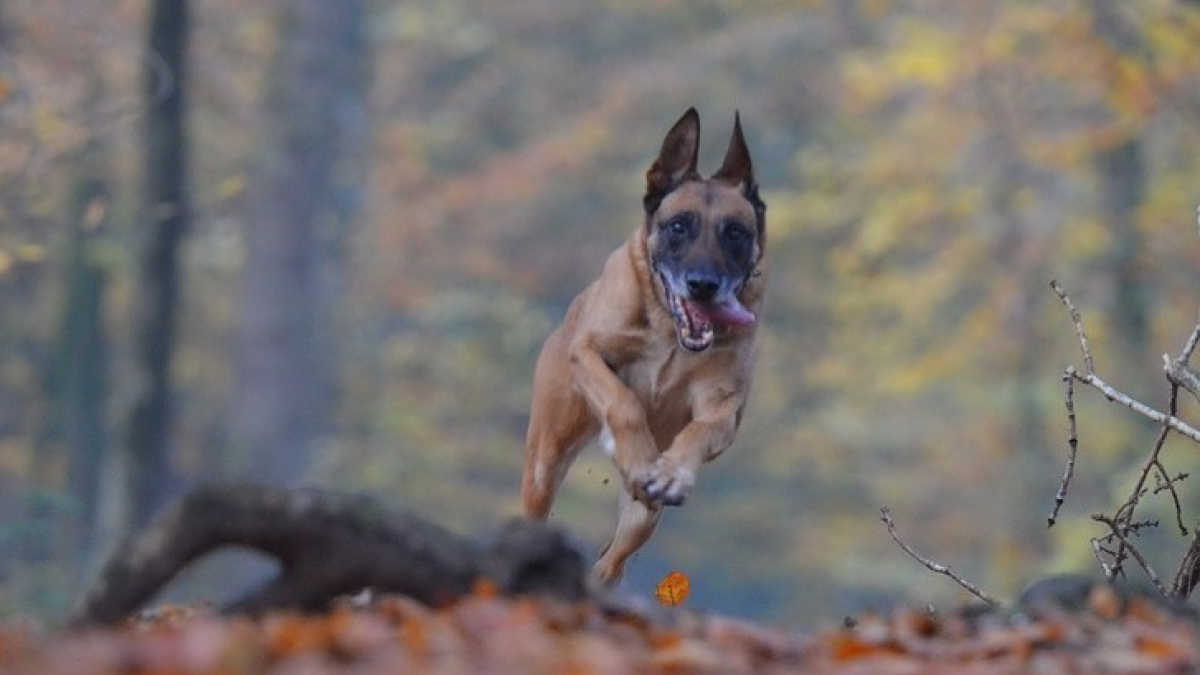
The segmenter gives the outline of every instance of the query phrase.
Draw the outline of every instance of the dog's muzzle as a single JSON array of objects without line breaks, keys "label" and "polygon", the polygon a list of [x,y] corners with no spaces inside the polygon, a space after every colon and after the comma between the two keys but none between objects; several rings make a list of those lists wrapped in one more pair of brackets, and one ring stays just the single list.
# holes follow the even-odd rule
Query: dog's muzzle
[{"label": "dog's muzzle", "polygon": [[666,275],[659,269],[659,275],[667,302],[674,319],[678,342],[689,351],[702,352],[713,344],[716,326],[740,326],[752,324],[756,321],[755,315],[738,300],[736,290],[721,297],[708,283],[693,281],[685,283],[688,293],[676,293]]}]

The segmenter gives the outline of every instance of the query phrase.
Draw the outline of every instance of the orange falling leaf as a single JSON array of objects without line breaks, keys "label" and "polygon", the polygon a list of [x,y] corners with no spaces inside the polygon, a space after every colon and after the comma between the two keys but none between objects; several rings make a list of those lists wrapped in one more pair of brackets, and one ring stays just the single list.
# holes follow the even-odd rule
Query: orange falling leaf
[{"label": "orange falling leaf", "polygon": [[671,571],[659,583],[655,591],[655,596],[660,603],[665,606],[675,606],[684,602],[690,591],[690,578],[685,574],[678,571]]}]

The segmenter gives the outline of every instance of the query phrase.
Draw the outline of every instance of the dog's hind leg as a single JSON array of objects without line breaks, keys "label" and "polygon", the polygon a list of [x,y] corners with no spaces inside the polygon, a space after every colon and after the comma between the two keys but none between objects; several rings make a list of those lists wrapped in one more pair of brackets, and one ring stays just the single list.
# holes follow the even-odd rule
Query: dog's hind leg
[{"label": "dog's hind leg", "polygon": [[626,491],[622,489],[620,496],[619,516],[616,531],[593,568],[593,576],[604,585],[610,586],[616,584],[623,574],[627,559],[649,539],[656,527],[662,513],[662,506],[649,507],[636,499]]}]

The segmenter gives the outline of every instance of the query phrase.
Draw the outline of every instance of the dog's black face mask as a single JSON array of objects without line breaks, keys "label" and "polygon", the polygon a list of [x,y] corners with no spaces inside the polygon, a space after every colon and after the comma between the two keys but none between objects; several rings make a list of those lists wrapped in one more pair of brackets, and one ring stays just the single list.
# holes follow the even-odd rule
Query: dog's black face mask
[{"label": "dog's black face mask", "polygon": [[[755,322],[755,316],[739,301],[738,294],[756,266],[758,249],[754,224],[745,222],[754,215],[748,204],[737,194],[715,197],[710,193],[721,188],[705,182],[694,182],[684,186],[668,197],[652,221],[652,231],[648,240],[654,269],[661,283],[667,306],[675,320],[679,343],[690,351],[703,351],[712,345],[717,327],[746,325]],[[733,202],[721,209],[720,202]]]},{"label": "dog's black face mask", "polygon": [[702,351],[712,346],[717,328],[750,325],[757,319],[737,298],[748,279],[754,274],[762,253],[765,223],[765,206],[759,197],[752,173],[750,157],[737,121],[723,165],[711,178],[701,179],[695,168],[700,126],[694,110],[689,110],[666,136],[661,154],[647,174],[647,242],[654,271],[661,283],[665,303],[674,318],[679,344],[690,351]]}]

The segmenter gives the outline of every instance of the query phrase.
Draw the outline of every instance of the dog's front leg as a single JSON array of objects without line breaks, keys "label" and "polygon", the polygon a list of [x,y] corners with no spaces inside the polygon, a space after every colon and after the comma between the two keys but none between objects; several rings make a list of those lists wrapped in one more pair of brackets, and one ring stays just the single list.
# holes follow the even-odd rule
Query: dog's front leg
[{"label": "dog's front leg", "polygon": [[693,420],[678,433],[668,450],[661,454],[649,468],[640,488],[651,502],[675,506],[681,505],[695,484],[697,472],[701,465],[713,460],[731,445],[736,435],[745,401],[743,393],[698,398],[693,414]]},{"label": "dog's front leg", "polygon": [[611,436],[613,458],[623,482],[631,495],[649,505],[654,501],[647,498],[642,488],[645,482],[648,470],[659,454],[648,427],[644,408],[634,393],[617,376],[595,348],[588,344],[576,344],[571,350],[570,359],[575,384],[587,401],[594,415]]}]

